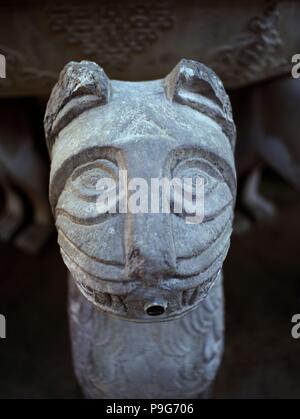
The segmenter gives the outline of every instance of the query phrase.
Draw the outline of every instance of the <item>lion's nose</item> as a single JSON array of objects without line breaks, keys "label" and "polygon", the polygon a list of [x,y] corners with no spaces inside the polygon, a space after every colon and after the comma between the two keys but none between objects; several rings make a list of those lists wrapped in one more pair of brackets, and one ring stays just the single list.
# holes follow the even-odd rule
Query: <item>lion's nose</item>
[{"label": "lion's nose", "polygon": [[142,278],[152,278],[172,275],[175,271],[176,267],[176,257],[172,231],[170,214],[128,214],[127,226],[125,239],[126,245],[127,261],[129,269],[129,275],[132,276],[136,275]]}]

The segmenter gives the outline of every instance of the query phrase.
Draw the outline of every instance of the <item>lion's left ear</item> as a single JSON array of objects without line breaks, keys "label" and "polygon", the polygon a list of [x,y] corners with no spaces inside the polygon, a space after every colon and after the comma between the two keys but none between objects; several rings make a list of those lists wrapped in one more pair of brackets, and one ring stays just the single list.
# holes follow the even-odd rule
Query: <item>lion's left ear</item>
[{"label": "lion's left ear", "polygon": [[235,126],[233,121],[230,101],[221,81],[213,71],[204,65],[196,61],[183,59],[179,63],[165,79],[164,84],[166,95],[170,100],[189,106],[208,116],[221,126],[223,131],[229,139],[232,147],[234,149],[236,133]]},{"label": "lion's left ear", "polygon": [[110,81],[102,68],[94,62],[85,61],[79,62],[71,62],[66,65],[60,74],[58,82],[53,89],[48,103],[44,120],[44,125],[47,144],[50,153],[56,137],[61,130],[76,117],[85,111],[99,105],[104,105],[108,102],[110,95]]}]

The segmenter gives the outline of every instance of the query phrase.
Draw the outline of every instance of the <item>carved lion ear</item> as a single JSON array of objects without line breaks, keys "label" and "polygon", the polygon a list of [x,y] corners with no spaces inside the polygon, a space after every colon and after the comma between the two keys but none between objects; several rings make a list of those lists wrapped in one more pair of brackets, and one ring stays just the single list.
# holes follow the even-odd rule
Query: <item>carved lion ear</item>
[{"label": "carved lion ear", "polygon": [[213,71],[204,65],[195,61],[182,59],[179,63],[165,79],[165,90],[167,97],[171,100],[191,107],[206,115],[219,124],[231,143],[233,149],[235,144],[236,131],[232,116],[231,104],[221,81]]},{"label": "carved lion ear", "polygon": [[50,153],[57,134],[76,117],[84,111],[108,102],[110,94],[110,82],[103,69],[93,62],[87,61],[71,62],[66,65],[60,74],[58,82],[54,87],[47,105],[44,123],[47,144]]}]

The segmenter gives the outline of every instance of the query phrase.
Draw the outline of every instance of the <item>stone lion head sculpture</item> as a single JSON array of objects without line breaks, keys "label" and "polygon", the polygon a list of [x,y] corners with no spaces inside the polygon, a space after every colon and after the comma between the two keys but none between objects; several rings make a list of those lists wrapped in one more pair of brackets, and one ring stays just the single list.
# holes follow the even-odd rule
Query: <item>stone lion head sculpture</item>
[{"label": "stone lion head sculpture", "polygon": [[[145,82],[127,82],[110,80],[102,68],[92,62],[69,63],[63,70],[49,100],[45,117],[45,129],[48,148],[51,157],[50,200],[58,232],[58,240],[63,259],[79,289],[89,301],[101,310],[118,317],[138,321],[170,320],[178,317],[195,308],[221,276],[222,266],[228,250],[232,230],[233,212],[236,190],[236,178],[234,160],[235,126],[233,122],[230,103],[220,80],[210,69],[195,61],[182,60],[165,79]],[[128,183],[131,179],[141,178],[148,182],[155,178],[202,178],[204,186],[204,211],[202,223],[189,225],[182,213],[174,212],[171,201],[168,213],[134,213],[130,212],[99,213],[96,203],[101,193],[96,186],[101,177],[118,181],[120,170],[126,171]]]}]

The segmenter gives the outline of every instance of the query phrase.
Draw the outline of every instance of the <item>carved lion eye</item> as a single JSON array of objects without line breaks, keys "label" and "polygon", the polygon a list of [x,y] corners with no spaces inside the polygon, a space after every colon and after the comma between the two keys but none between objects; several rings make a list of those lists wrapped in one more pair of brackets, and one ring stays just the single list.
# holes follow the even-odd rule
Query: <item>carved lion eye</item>
[{"label": "carved lion eye", "polygon": [[[182,188],[182,192],[178,189],[179,192],[175,192],[171,203],[172,207],[172,212],[179,216],[185,216],[189,213],[191,213],[199,207],[203,208],[204,212],[204,200],[208,200],[217,186],[224,183],[223,177],[213,165],[205,160],[197,158],[190,158],[192,159],[185,160],[179,163],[173,170],[172,177],[178,179],[178,182]],[[181,208],[180,202],[182,199],[182,211],[175,209],[177,208]]]},{"label": "carved lion eye", "polygon": [[77,183],[80,183],[81,186],[87,190],[95,191],[96,190],[98,181],[104,176],[104,174],[102,170],[98,168],[93,168],[89,170],[88,170],[84,173],[77,179]]},{"label": "carved lion eye", "polygon": [[180,172],[179,177],[182,181],[187,180],[189,180],[194,188],[199,180],[200,180],[206,185],[208,184],[211,178],[211,177],[198,168],[196,167],[195,168],[191,168],[184,170],[181,174]]},{"label": "carved lion eye", "polygon": [[186,178],[193,178],[194,180],[198,177],[201,177],[204,181],[205,184],[207,184],[211,181],[215,179],[215,180],[224,181],[223,177],[217,169],[209,162],[203,159],[197,158],[190,158],[179,163],[174,169],[172,175],[173,177]]},{"label": "carved lion eye", "polygon": [[81,166],[75,170],[73,174],[71,179],[73,191],[83,200],[92,201],[96,200],[103,192],[103,189],[99,185],[99,180],[107,179],[110,188],[113,188],[117,181],[117,166],[113,163],[107,160],[97,160],[97,161]]}]

